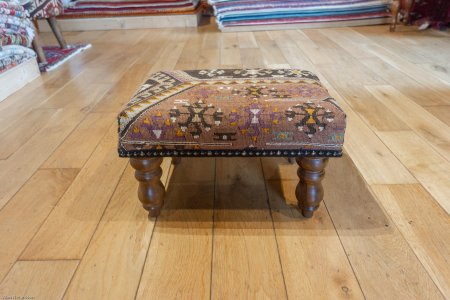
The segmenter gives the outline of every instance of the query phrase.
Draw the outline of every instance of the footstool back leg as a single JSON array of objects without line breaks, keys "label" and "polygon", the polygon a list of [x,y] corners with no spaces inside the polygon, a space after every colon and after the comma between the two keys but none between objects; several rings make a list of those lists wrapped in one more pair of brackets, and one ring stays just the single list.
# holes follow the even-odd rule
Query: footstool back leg
[{"label": "footstool back leg", "polygon": [[319,206],[323,198],[324,192],[321,182],[325,174],[325,168],[328,162],[328,158],[315,158],[301,157],[296,159],[296,161],[299,166],[298,173],[300,180],[296,188],[296,195],[298,203],[304,217],[308,218],[312,217],[314,212]]},{"label": "footstool back leg", "polygon": [[178,165],[181,161],[181,157],[172,157],[172,164],[174,165]]},{"label": "footstool back leg", "polygon": [[160,179],[162,174],[162,170],[160,166],[163,160],[162,156],[157,158],[131,158],[130,161],[131,165],[135,170],[135,178],[139,181],[138,196],[144,207],[149,213],[149,217],[157,217],[159,214],[163,205],[163,201],[165,192],[165,189]]}]

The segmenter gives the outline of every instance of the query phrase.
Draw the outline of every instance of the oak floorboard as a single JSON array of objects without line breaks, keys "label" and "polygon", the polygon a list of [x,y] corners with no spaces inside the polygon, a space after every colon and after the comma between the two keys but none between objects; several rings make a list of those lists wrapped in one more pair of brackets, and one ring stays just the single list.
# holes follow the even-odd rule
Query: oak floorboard
[{"label": "oak floorboard", "polygon": [[41,168],[80,168],[83,166],[90,156],[107,131],[115,121],[116,114],[110,113],[89,113],[85,118],[53,153],[42,166]]},{"label": "oak floorboard", "polygon": [[318,71],[329,81],[334,88],[346,89],[347,87],[351,88],[355,86],[368,85],[381,85],[386,84],[385,80],[379,76],[356,59],[352,59],[352,61],[348,64],[316,64],[315,66]]},{"label": "oak floorboard", "polygon": [[[49,92],[55,91],[55,88],[51,88],[47,89],[43,88],[43,82],[42,77],[37,77],[36,79],[30,82],[17,91],[1,101],[0,104],[0,111],[2,115],[9,109],[14,109],[17,105],[24,104],[20,99],[28,97],[31,95],[35,95],[39,97],[40,94],[44,99],[48,96]],[[31,97],[30,96],[30,101],[33,101]]]},{"label": "oak floorboard", "polygon": [[271,157],[264,157],[266,158],[261,158],[264,175],[266,180],[298,180],[297,169],[298,171],[298,166],[295,161],[290,163],[287,158]]},{"label": "oak floorboard", "polygon": [[239,32],[237,33],[238,43],[238,47],[242,49],[246,49],[250,48],[251,49],[258,48],[258,46],[255,38],[253,32]]},{"label": "oak floorboard", "polygon": [[450,84],[450,57],[444,62],[438,63],[440,62],[424,63],[420,61],[418,62],[420,63],[416,63],[419,67],[434,73],[441,78],[446,82]]},{"label": "oak floorboard", "polygon": [[366,89],[380,101],[386,105],[389,109],[393,111],[397,117],[407,124],[413,130],[420,136],[428,141],[436,151],[440,153],[445,158],[450,162],[450,127],[449,127],[423,108],[391,86],[366,86]]},{"label": "oak floorboard", "polygon": [[156,221],[143,273],[137,295],[137,299],[207,299],[210,295],[213,212],[214,190],[214,179],[215,159],[205,158],[183,158],[180,163],[173,168],[172,178],[168,181],[164,207]]},{"label": "oak floorboard", "polygon": [[[277,46],[281,51],[281,48],[292,48],[297,47],[297,42],[298,32],[294,31],[279,30],[276,30],[272,31],[268,31],[266,32],[269,38],[275,42]],[[305,34],[304,36],[305,40],[310,38],[308,38]],[[292,34],[297,36],[294,36],[291,38]]]},{"label": "oak floorboard", "polygon": [[398,132],[379,132],[378,135],[381,139],[391,150],[396,156],[408,169],[423,186],[436,200],[450,216],[450,162],[445,159],[440,155],[421,138],[412,131],[400,131]]},{"label": "oak floorboard", "polygon": [[387,83],[418,104],[418,105],[423,106],[450,105],[449,100],[433,90],[411,78],[401,71],[379,58],[373,58],[361,59],[361,63],[384,78]]},{"label": "oak floorboard", "polygon": [[[364,299],[362,292],[328,213],[326,207],[322,204],[311,219],[305,219],[298,210],[295,189],[300,180],[270,180],[266,178],[266,187],[268,191],[269,201],[274,224],[276,238],[288,295],[290,299]],[[264,170],[276,168],[277,160],[263,159]],[[332,177],[334,174],[326,174]]]},{"label": "oak floorboard", "polygon": [[264,67],[271,68],[284,68],[289,67],[285,57],[279,48],[276,42],[270,37],[269,33],[265,32],[254,32],[254,35],[262,55],[263,59]]},{"label": "oak floorboard", "polygon": [[[372,36],[366,36],[367,30],[363,29],[347,28],[331,28],[327,29],[320,29],[319,31],[338,44],[355,58],[370,71],[375,73],[382,78],[389,84],[398,89],[420,105],[443,104],[448,104],[448,101],[438,92],[429,89],[427,85],[424,85],[408,76],[408,72],[397,68],[391,64],[389,60],[384,60],[378,57],[374,52],[370,51],[377,44],[372,40]],[[381,39],[388,40],[392,38],[393,34],[384,32],[379,35]],[[410,52],[402,50],[402,53],[406,55]],[[354,81],[348,80],[343,80],[349,83]],[[426,51],[430,52],[428,48]],[[348,73],[353,74],[353,72]]]},{"label": "oak floorboard", "polygon": [[55,169],[51,170],[38,170],[24,185],[5,207],[0,211],[0,282],[4,277],[38,230],[41,225],[45,220],[78,173],[79,169]]},{"label": "oak floorboard", "polygon": [[346,103],[350,105],[354,112],[358,114],[372,130],[383,131],[392,131],[409,130],[410,128],[407,124],[397,117],[394,112],[389,109],[389,104],[384,104],[379,101],[370,93],[366,90],[361,88],[361,86],[352,85],[344,88],[336,87],[336,91],[345,99]]},{"label": "oak floorboard", "polygon": [[381,59],[392,66],[415,80],[419,83],[427,87],[427,89],[433,90],[445,99],[449,99],[450,95],[450,84],[444,81],[440,78],[439,74],[435,74],[419,67],[419,66],[412,63],[403,58],[399,55],[395,54],[379,45],[371,45],[368,51],[370,51],[376,55]]},{"label": "oak floorboard", "polygon": [[331,159],[326,171],[334,176],[326,176],[323,183],[326,193],[324,199],[334,225],[364,294],[367,299],[445,299],[440,291],[395,224],[373,195],[348,156],[344,155],[341,159]]},{"label": "oak floorboard", "polygon": [[118,114],[118,113],[132,97],[139,87],[147,78],[151,69],[152,65],[145,63],[138,63],[136,62],[127,70],[116,84],[104,94],[92,110],[92,112],[99,113],[103,113]]},{"label": "oak floorboard", "polygon": [[5,297],[5,299],[17,297],[21,298],[42,299],[61,299],[74,272],[78,264],[78,260],[69,260],[53,261],[19,261],[15,263],[11,271],[0,285],[0,296]]},{"label": "oak floorboard", "polygon": [[221,33],[217,31],[207,31],[202,34],[203,36],[201,49],[220,49],[222,40],[221,37]]},{"label": "oak floorboard", "polygon": [[382,47],[396,55],[400,56],[404,59],[410,63],[414,64],[418,62],[430,62],[434,59],[424,54],[425,52],[417,51],[417,47],[410,47],[408,50],[410,51],[404,51],[404,44],[399,40],[398,36],[402,35],[395,32],[393,33],[386,32],[382,33],[371,34],[369,30],[364,32],[366,38],[372,42],[372,45],[378,45]]},{"label": "oak floorboard", "polygon": [[40,105],[39,108],[57,108],[83,109],[88,112],[101,98],[110,88],[112,84],[104,83],[92,83],[86,75],[90,72],[84,70],[82,73],[72,80],[60,90]]},{"label": "oak floorboard", "polygon": [[350,54],[350,55],[359,60],[366,58],[371,58],[376,57],[374,54],[368,51],[364,47],[367,45],[373,43],[370,39],[355,31],[349,28],[327,28],[325,29],[320,29],[319,31],[328,38],[334,42]]},{"label": "oak floorboard", "polygon": [[[385,30],[381,30],[381,27],[362,27],[360,28],[353,28],[352,30],[364,35],[368,39],[370,39],[373,43],[383,47],[411,63],[416,64],[417,62],[438,63],[445,63],[449,61],[450,55],[447,51],[441,51],[446,47],[450,46],[448,33],[443,35],[439,36],[439,32],[434,30],[430,31],[426,34],[420,34],[420,31],[414,30],[407,32],[396,32],[392,33]],[[406,47],[409,51],[404,51]]]},{"label": "oak floorboard", "polygon": [[287,297],[274,233],[273,222],[269,210],[261,164],[259,158],[217,158],[215,188],[214,231],[212,272],[211,297],[215,299],[283,299]]},{"label": "oak floorboard", "polygon": [[441,106],[424,106],[425,109],[437,118],[444,123],[449,127],[450,127],[450,105]]},{"label": "oak floorboard", "polygon": [[277,41],[278,47],[279,45],[280,50],[285,57],[287,62],[290,66],[292,68],[307,70],[314,72],[316,71],[315,68],[310,61],[306,56],[302,54],[301,50],[296,46],[292,46],[292,47],[284,45],[280,42],[279,44]]},{"label": "oak floorboard", "polygon": [[47,124],[35,134],[2,164],[0,171],[0,203],[0,210],[20,188],[34,173],[68,135],[84,117],[85,113],[76,109],[58,109],[50,118]]},{"label": "oak floorboard", "polygon": [[220,33],[216,32],[207,32],[203,34],[201,50],[197,66],[200,70],[204,68],[207,69],[220,68],[220,52],[221,44]]},{"label": "oak floorboard", "polygon": [[295,42],[298,47],[302,52],[314,65],[319,64],[332,64],[336,62],[332,58],[328,56],[328,53],[323,49],[322,45],[318,44],[311,40],[309,36],[305,34],[303,30],[298,30],[288,33]]},{"label": "oak floorboard", "polygon": [[241,68],[241,60],[238,38],[237,33],[222,33],[222,41],[220,55],[220,62],[222,68]]},{"label": "oak floorboard", "polygon": [[202,39],[201,35],[194,35],[188,39],[174,68],[178,70],[191,70],[197,68],[197,64],[201,54]]},{"label": "oak floorboard", "polygon": [[[153,229],[154,222],[148,220],[147,215],[136,195],[136,191],[138,187],[138,182],[134,177],[134,170],[129,164],[120,180],[111,200],[86,252],[84,255],[65,295],[64,299],[133,299],[136,293],[144,264]],[[168,173],[168,165],[163,172]]]},{"label": "oak floorboard", "polygon": [[403,165],[394,155],[386,145],[384,145],[377,135],[368,127],[339,94],[330,89],[330,94],[338,101],[342,109],[346,112],[347,118],[347,124],[344,148],[349,154],[364,178],[370,184],[377,184],[408,183],[416,183],[417,181]]},{"label": "oak floorboard", "polygon": [[[51,96],[59,90],[56,88],[43,88],[39,85],[43,83],[38,79],[34,80],[39,81],[34,89],[25,89],[24,91],[20,90],[10,96],[0,103],[0,128],[6,129],[18,120],[23,118]],[[34,84],[33,80],[30,84]]]},{"label": "oak floorboard", "polygon": [[137,58],[133,56],[130,56],[123,52],[121,52],[109,57],[104,59],[104,63],[100,63],[98,62],[94,65],[88,64],[83,72],[83,78],[87,81],[94,85],[99,84],[112,84],[118,82],[124,73],[136,62]]},{"label": "oak floorboard", "polygon": [[183,50],[185,42],[180,42],[176,44],[170,44],[166,47],[163,49],[163,53],[167,53],[167,60],[159,60],[154,64],[150,70],[150,74],[153,73],[163,70],[173,70]]},{"label": "oak floorboard", "polygon": [[450,241],[450,220],[449,216],[425,190],[421,185],[417,184],[411,185],[375,185],[370,187],[388,213],[415,253],[445,297],[450,297],[450,252],[448,241]]},{"label": "oak floorboard", "polygon": [[0,160],[6,159],[10,156],[25,143],[38,131],[48,122],[51,117],[57,110],[55,109],[37,109],[33,110],[22,118],[19,118],[13,121],[10,125],[0,132],[0,138],[1,142],[0,147]]},{"label": "oak floorboard", "polygon": [[127,160],[118,157],[116,150],[117,140],[117,129],[115,123],[107,133],[55,208],[22,254],[20,259],[27,260],[68,259],[80,259],[83,255],[108,203],[127,164]]},{"label": "oak floorboard", "polygon": [[208,48],[204,49],[202,47],[202,49],[197,66],[200,69],[205,69],[220,68],[220,49],[212,49]]},{"label": "oak floorboard", "polygon": [[262,54],[259,48],[241,48],[240,50],[240,54],[242,66],[242,68],[259,68],[264,65],[263,60]]},{"label": "oak floorboard", "polygon": [[[331,64],[344,64],[350,67],[355,66],[360,63],[350,53],[340,46],[327,36],[320,30],[314,29],[305,29],[301,31],[305,34],[305,35],[313,44],[317,45],[316,53],[311,52],[307,55],[310,57],[316,55],[317,52],[321,52],[321,57],[326,56],[328,61],[331,61]],[[315,64],[326,64],[326,62],[322,62],[317,59]]]}]

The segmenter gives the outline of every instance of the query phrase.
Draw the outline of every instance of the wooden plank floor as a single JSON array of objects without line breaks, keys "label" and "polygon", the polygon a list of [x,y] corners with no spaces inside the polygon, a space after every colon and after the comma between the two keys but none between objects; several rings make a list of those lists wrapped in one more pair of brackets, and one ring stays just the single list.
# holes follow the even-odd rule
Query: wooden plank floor
[{"label": "wooden plank floor", "polygon": [[[172,29],[66,33],[68,42],[90,42],[94,47],[72,59],[56,70],[42,76],[0,104],[0,298],[24,296],[40,299],[307,299],[450,299],[450,34],[445,32],[404,30],[391,34],[386,26],[261,32],[221,33],[211,24],[195,29]],[[326,193],[324,202],[313,219],[305,220],[295,207],[296,166],[280,158],[224,159],[185,159],[175,168],[165,158],[163,180],[167,190],[166,204],[160,218],[148,221],[135,193],[137,183],[128,162],[117,157],[115,115],[149,73],[162,69],[216,68],[220,67],[288,67],[308,69],[316,73],[349,115],[344,158],[331,160],[324,183]],[[50,34],[42,34],[46,44],[55,43]]]}]

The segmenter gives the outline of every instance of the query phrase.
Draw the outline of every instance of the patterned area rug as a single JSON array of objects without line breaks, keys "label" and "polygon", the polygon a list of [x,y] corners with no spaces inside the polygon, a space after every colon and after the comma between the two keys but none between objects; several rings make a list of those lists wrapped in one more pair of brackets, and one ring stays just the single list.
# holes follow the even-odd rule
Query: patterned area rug
[{"label": "patterned area rug", "polygon": [[85,50],[91,47],[91,44],[76,44],[74,45],[68,45],[67,49],[62,49],[58,46],[45,46],[43,47],[45,55],[47,60],[47,64],[39,64],[40,72],[47,72],[52,70],[56,68],[72,57]]}]

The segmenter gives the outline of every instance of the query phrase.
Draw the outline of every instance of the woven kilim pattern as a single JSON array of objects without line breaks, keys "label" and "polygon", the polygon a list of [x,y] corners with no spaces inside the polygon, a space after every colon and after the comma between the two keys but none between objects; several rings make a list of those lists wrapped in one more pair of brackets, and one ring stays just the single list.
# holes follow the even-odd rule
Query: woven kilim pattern
[{"label": "woven kilim pattern", "polygon": [[125,157],[143,156],[328,156],[340,156],[344,139],[345,125],[345,114],[313,73],[304,70],[286,69],[217,69],[213,70],[169,71],[155,73],[147,80],[119,115],[119,155]]},{"label": "woven kilim pattern", "polygon": [[61,0],[31,0],[25,4],[25,8],[29,11],[31,18],[36,19],[46,19],[52,17],[58,16],[63,13],[63,5]]}]

